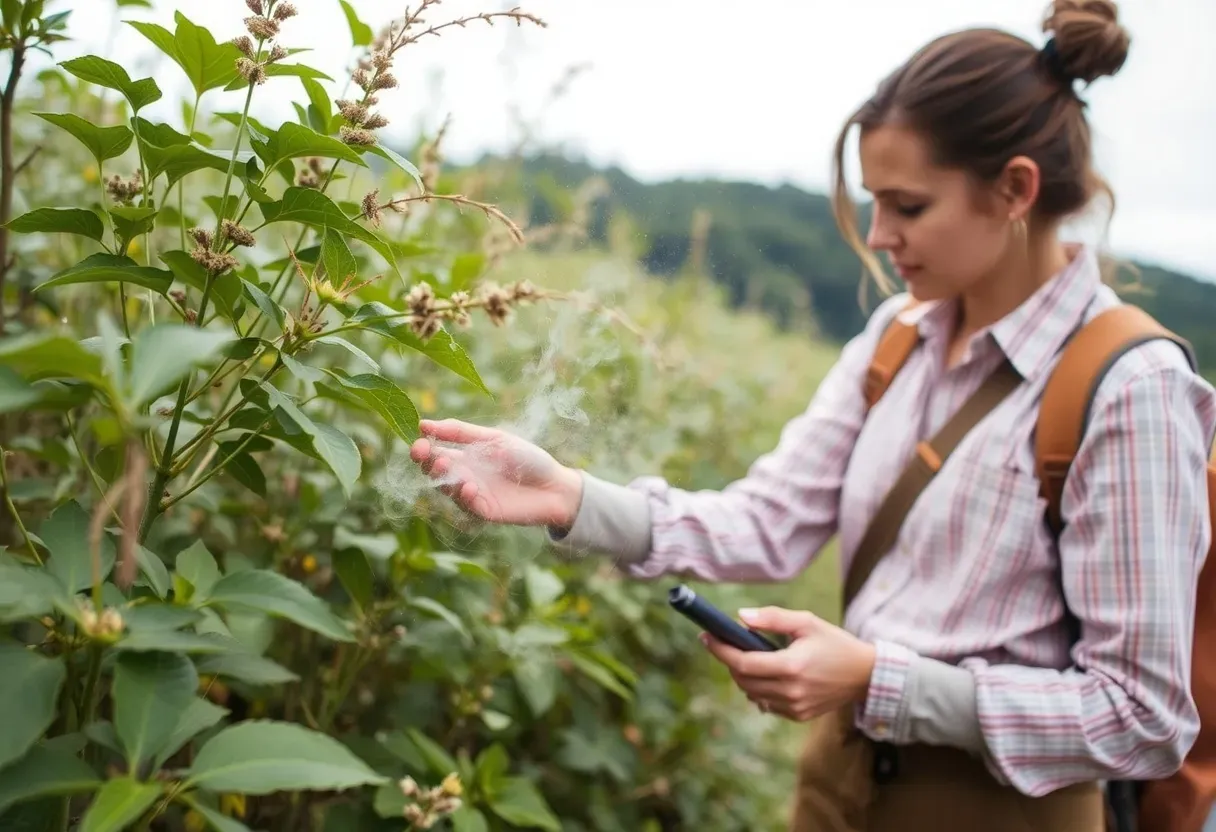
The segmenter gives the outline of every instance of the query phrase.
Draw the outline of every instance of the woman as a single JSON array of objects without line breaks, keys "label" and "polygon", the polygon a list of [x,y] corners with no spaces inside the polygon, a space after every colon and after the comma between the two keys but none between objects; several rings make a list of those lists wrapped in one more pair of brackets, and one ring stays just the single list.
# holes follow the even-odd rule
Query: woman
[{"label": "woman", "polygon": [[[835,153],[835,204],[842,231],[880,281],[875,252],[885,252],[909,291],[882,303],[772,451],[721,493],[683,491],[650,476],[621,487],[558,464],[548,453],[511,435],[453,420],[426,422],[411,455],[467,510],[491,522],[547,525],[560,547],[609,553],[639,579],[682,572],[707,581],[785,580],[802,570],[837,532],[846,565],[873,515],[919,441],[933,435],[999,365],[1012,365],[1018,384],[966,437],[904,520],[894,546],[851,600],[841,629],[804,612],[770,608],[739,612],[746,624],[794,637],[787,650],[747,655],[708,638],[707,645],[758,707],[793,720],[814,720],[801,768],[794,828],[810,830],[1102,830],[1102,780],[1158,778],[1176,770],[1198,732],[1188,687],[1196,575],[1209,540],[1203,467],[1216,423],[1216,395],[1168,342],[1150,342],[1128,352],[1104,377],[1064,497],[1067,526],[1057,542],[1044,528],[1033,461],[1033,430],[1044,383],[1070,332],[1118,300],[1102,282],[1094,251],[1060,241],[1059,226],[1109,190],[1091,168],[1090,132],[1074,84],[1119,71],[1130,43],[1110,0],[1057,0],[1043,23],[1051,37],[1042,49],[1003,31],[969,30],[937,38],[889,76],[844,127]],[[922,342],[872,410],[862,395],[866,371],[884,327],[897,315],[917,326]],[[868,239],[860,241],[842,175],[845,138],[857,125],[864,184],[875,199]],[[898,750],[874,771],[876,744]]]}]

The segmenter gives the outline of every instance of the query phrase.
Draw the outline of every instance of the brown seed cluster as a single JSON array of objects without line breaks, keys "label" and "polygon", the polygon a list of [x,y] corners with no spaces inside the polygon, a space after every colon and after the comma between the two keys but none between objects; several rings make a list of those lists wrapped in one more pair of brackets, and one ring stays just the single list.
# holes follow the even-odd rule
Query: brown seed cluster
[{"label": "brown seed cluster", "polygon": [[405,818],[415,829],[430,829],[444,817],[457,811],[462,805],[463,786],[457,774],[454,772],[447,775],[439,786],[424,790],[412,777],[406,777],[400,781],[398,785],[402,793],[409,801],[402,812]]},{"label": "brown seed cluster", "polygon": [[261,0],[246,0],[247,5],[254,14],[243,19],[249,35],[241,35],[231,41],[243,55],[235,61],[238,74],[252,85],[263,84],[267,77],[266,67],[287,57],[289,51],[277,43],[273,43],[264,58],[262,54],[262,45],[274,40],[280,32],[280,24],[298,14],[296,7],[291,2],[269,0],[269,7]]}]

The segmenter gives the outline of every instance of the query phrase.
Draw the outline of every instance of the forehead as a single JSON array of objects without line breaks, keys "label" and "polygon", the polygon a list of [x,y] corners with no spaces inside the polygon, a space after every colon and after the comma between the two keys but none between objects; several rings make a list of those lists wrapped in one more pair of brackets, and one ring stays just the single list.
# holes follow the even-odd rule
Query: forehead
[{"label": "forehead", "polygon": [[940,180],[945,172],[933,163],[928,143],[917,133],[908,128],[897,125],[884,125],[862,131],[859,148],[864,187],[872,193],[889,190],[926,190],[941,184]]}]

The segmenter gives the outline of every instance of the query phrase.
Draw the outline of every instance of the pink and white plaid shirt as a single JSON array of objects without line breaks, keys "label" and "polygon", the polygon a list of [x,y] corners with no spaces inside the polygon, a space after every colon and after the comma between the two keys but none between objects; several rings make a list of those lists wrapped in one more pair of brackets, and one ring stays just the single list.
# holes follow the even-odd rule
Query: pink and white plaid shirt
[{"label": "pink and white plaid shirt", "polygon": [[[971,672],[987,764],[999,779],[1035,796],[1081,780],[1160,778],[1178,767],[1199,727],[1189,690],[1195,582],[1210,540],[1204,468],[1216,423],[1216,396],[1172,343],[1153,342],[1130,351],[1108,372],[1093,404],[1091,420],[1068,481],[1062,505],[1067,525],[1057,547],[1045,526],[1033,460],[1032,437],[1042,390],[1064,342],[1083,320],[1120,301],[1101,281],[1096,255],[1082,248],[1070,266],[1009,315],[973,337],[959,366],[944,368],[954,304],[924,304],[904,314],[924,338],[877,406],[866,417],[861,382],[884,325],[906,301],[900,296],[884,302],[821,384],[807,410],[785,426],[778,446],[722,492],[687,492],[652,477],[635,480],[629,487],[646,495],[652,523],[650,552],[627,570],[640,579],[681,572],[708,581],[774,581],[794,577],[837,532],[845,569],[870,519],[920,441],[934,434],[1006,355],[1025,381],[960,444],[907,517],[897,544],[876,569],[845,615],[845,628],[877,645],[877,663],[858,725],[870,737],[905,743],[912,733],[905,699],[915,663],[939,661]],[[1081,640],[1070,647],[1064,603],[1082,624]]]}]

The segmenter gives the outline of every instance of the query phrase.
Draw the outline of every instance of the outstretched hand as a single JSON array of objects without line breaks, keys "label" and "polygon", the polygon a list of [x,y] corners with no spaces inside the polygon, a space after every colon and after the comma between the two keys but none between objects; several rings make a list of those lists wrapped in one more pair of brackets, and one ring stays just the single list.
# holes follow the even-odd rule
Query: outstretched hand
[{"label": "outstretched hand", "polygon": [[749,698],[763,710],[797,721],[805,721],[849,704],[864,701],[875,662],[875,647],[806,611],[796,611],[771,606],[752,610],[740,610],[739,614],[744,624],[757,630],[788,635],[794,640],[785,648],[776,652],[741,651],[703,633],[701,637],[709,651],[729,669],[733,679]]},{"label": "outstretched hand", "polygon": [[520,525],[544,525],[567,529],[573,522],[581,499],[582,480],[578,472],[560,464],[547,452],[529,441],[501,429],[485,427],[453,419],[424,420],[419,424],[422,436],[411,445],[411,459],[436,481],[441,489],[466,511],[489,522]]}]

